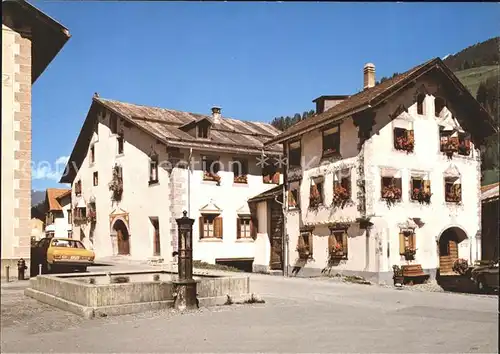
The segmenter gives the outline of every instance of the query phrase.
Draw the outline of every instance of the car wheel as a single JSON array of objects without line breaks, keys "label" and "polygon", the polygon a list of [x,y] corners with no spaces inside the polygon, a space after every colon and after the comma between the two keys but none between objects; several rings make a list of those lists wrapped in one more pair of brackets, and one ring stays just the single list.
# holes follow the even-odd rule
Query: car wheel
[{"label": "car wheel", "polygon": [[54,272],[54,266],[47,262],[46,265],[47,273],[52,274],[50,273]]}]

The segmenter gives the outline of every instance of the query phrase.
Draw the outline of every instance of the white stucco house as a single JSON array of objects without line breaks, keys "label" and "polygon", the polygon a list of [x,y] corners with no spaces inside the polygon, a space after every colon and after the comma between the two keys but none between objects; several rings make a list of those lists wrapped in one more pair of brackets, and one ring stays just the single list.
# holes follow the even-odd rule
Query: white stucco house
[{"label": "white stucco house", "polygon": [[70,37],[69,31],[63,26],[35,7],[24,0],[2,0],[2,87],[1,172],[1,256],[1,275],[4,276],[5,266],[16,267],[19,259],[23,258],[29,265],[31,237],[31,217],[30,213],[31,203],[31,144],[32,140],[31,119],[32,85],[36,82]]},{"label": "white stucco house", "polygon": [[255,255],[255,230],[251,211],[246,200],[283,182],[279,166],[259,167],[257,158],[264,152],[270,157],[279,155],[282,150],[281,146],[263,149],[263,143],[281,132],[268,123],[243,121],[222,117],[220,108],[213,106],[211,116],[133,104],[104,99],[95,95],[85,121],[72,152],[64,175],[59,182],[72,184],[73,231],[75,238],[79,238],[96,252],[97,257],[124,256],[136,259],[162,259],[167,262],[172,260],[172,255],[177,249],[177,225],[175,219],[182,217],[183,210],[188,211],[188,216],[195,219],[193,234],[193,259],[212,263],[243,262],[250,268]]},{"label": "white stucco house", "polygon": [[[480,152],[478,147],[484,138],[498,131],[492,119],[440,59],[434,59],[375,86],[375,66],[370,64],[365,65],[363,90],[351,96],[323,96],[316,99],[317,111],[314,116],[299,123],[265,143],[269,147],[282,143],[288,160],[285,175],[284,241],[263,255],[279,254],[275,258],[283,260],[285,272],[300,275],[324,272],[362,276],[374,282],[391,282],[394,265],[403,267],[408,277],[414,272],[435,277],[438,269],[441,275],[452,274],[453,262],[458,258],[466,259],[469,264],[480,257],[481,202],[480,197]],[[260,215],[269,217],[268,202],[255,200]],[[261,217],[258,221],[259,231],[271,233],[275,230],[267,220],[261,230]],[[264,265],[271,263],[268,257],[259,261]]]},{"label": "white stucco house", "polygon": [[45,237],[66,238],[72,238],[72,216],[71,193],[71,189],[61,189],[49,188],[46,192],[46,199],[45,199],[47,214],[46,212],[45,233]]}]

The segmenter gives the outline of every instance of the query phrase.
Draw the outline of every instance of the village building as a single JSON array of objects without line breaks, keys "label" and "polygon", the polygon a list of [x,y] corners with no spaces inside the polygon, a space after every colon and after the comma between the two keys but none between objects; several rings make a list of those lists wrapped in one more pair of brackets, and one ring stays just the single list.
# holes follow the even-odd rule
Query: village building
[{"label": "village building", "polygon": [[45,227],[44,222],[40,219],[36,218],[32,218],[30,224],[31,222],[31,244],[33,244],[37,241],[46,236],[44,231]]},{"label": "village building", "polygon": [[[279,259],[285,260],[284,269],[298,275],[325,273],[362,276],[373,282],[392,282],[393,266],[401,266],[405,275],[420,277],[453,274],[453,263],[461,257],[471,264],[481,257],[481,227],[480,152],[478,148],[485,138],[498,130],[492,119],[438,57],[379,84],[375,81],[375,65],[366,64],[363,74],[363,90],[351,96],[323,96],[316,99],[317,111],[314,116],[298,123],[265,144],[269,147],[282,143],[288,159],[284,182],[286,190],[283,245]],[[261,214],[272,215],[270,211]]]},{"label": "village building", "polygon": [[258,164],[263,153],[268,158],[279,155],[283,149],[279,146],[263,150],[263,143],[281,132],[268,123],[244,121],[222,117],[220,107],[213,107],[211,116],[120,102],[101,98],[96,93],[65,170],[60,182],[72,184],[73,236],[95,251],[97,257],[129,256],[129,258],[171,261],[173,253],[177,251],[177,229],[176,218],[182,217],[184,209],[195,220],[193,232],[193,259],[212,263],[237,264],[246,269],[251,269],[255,253],[255,213],[250,210],[246,200],[283,182],[279,165],[269,165],[263,168]]},{"label": "village building", "polygon": [[51,188],[46,190],[46,197],[45,201],[46,205],[45,234],[46,237],[67,238],[72,238],[72,214],[71,193],[71,189],[59,189]]},{"label": "village building", "polygon": [[1,201],[1,271],[3,276],[6,264],[14,268],[19,258],[30,259],[31,229],[30,213],[31,205],[31,100],[32,86],[70,37],[68,30],[41,11],[23,0],[2,0],[2,118]]},{"label": "village building", "polygon": [[499,251],[500,235],[500,221],[499,217],[500,213],[499,202],[499,182],[487,185],[481,187],[482,216],[481,245],[482,255],[481,260],[494,261],[498,261],[500,257]]}]

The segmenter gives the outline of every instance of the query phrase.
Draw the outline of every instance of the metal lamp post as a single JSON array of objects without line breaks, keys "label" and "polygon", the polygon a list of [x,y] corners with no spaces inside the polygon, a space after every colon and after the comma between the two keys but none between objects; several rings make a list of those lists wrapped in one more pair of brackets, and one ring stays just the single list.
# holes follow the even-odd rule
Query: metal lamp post
[{"label": "metal lamp post", "polygon": [[176,219],[178,227],[178,280],[173,282],[176,289],[176,295],[174,303],[174,307],[179,310],[198,308],[196,294],[197,296],[196,286],[196,282],[193,278],[192,239],[192,227],[195,220],[187,217],[187,211],[183,211],[183,217]]}]

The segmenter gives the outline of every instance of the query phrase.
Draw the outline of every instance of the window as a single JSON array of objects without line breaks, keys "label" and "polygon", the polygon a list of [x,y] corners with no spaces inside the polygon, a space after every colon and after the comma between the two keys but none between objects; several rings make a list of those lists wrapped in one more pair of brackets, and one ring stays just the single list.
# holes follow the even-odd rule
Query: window
[{"label": "window", "polygon": [[411,130],[397,127],[395,128],[394,129],[394,146],[396,150],[400,150],[408,152],[413,152],[414,146],[414,134],[413,130]]},{"label": "window", "polygon": [[95,145],[92,145],[90,149],[90,162],[92,165],[95,161]]},{"label": "window", "polygon": [[75,183],[75,194],[76,196],[80,196],[82,191],[82,187],[81,180],[79,180],[79,181]]},{"label": "window", "polygon": [[301,145],[300,141],[295,141],[297,142],[290,143],[289,146],[289,167],[301,167]]},{"label": "window", "polygon": [[118,145],[118,153],[119,155],[124,153],[124,136],[123,132],[120,132],[118,135],[117,139]]},{"label": "window", "polygon": [[402,192],[402,185],[401,178],[389,177],[381,177],[381,197],[387,200],[396,201],[401,200]]},{"label": "window", "polygon": [[411,177],[411,200],[417,201],[423,203],[429,204],[431,196],[430,180],[428,178],[424,178],[419,176]]},{"label": "window", "polygon": [[417,114],[422,115],[424,114],[424,110],[423,108],[424,102],[426,95],[424,94],[418,94],[416,99],[417,103]]},{"label": "window", "polygon": [[330,233],[328,241],[328,248],[330,257],[334,259],[347,259],[348,243],[347,229],[330,229]]},{"label": "window", "polygon": [[223,230],[222,217],[219,217],[214,214],[206,214],[199,218],[200,235],[200,239],[207,238],[217,238],[222,239],[223,235]]},{"label": "window", "polygon": [[66,237],[71,238],[72,238],[73,233],[72,230],[68,230],[67,232],[68,236]]},{"label": "window", "polygon": [[457,177],[446,177],[445,180],[445,201],[451,203],[460,203],[461,201],[461,186],[460,179]]},{"label": "window", "polygon": [[237,237],[238,239],[249,238],[253,238],[254,236],[254,232],[255,232],[253,223],[251,218],[249,217],[238,217],[237,220]]},{"label": "window", "polygon": [[57,238],[52,240],[52,247],[73,248],[81,249],[85,249],[84,245],[79,241],[75,240],[69,240],[59,239]]},{"label": "window", "polygon": [[262,170],[263,176],[263,183],[266,184],[279,184],[280,180],[280,172],[279,172],[277,167],[270,164],[263,167],[263,172]]},{"label": "window", "polygon": [[401,230],[399,236],[399,243],[400,255],[404,255],[407,260],[413,260],[416,253],[416,240],[414,230],[409,229],[407,230]]},{"label": "window", "polygon": [[158,183],[158,155],[153,155],[150,157],[149,166],[149,182],[150,186],[152,184]]},{"label": "window", "polygon": [[218,176],[219,169],[220,167],[219,163],[218,158],[206,156],[202,156],[202,167],[204,172],[204,176],[203,178],[204,180],[220,182],[220,176]]},{"label": "window", "polygon": [[343,169],[345,170],[338,171],[334,174],[333,193],[333,204],[336,206],[343,206],[351,197],[351,169]]},{"label": "window", "polygon": [[200,138],[208,138],[209,125],[206,123],[199,123],[197,127],[197,137]]},{"label": "window", "polygon": [[435,101],[435,116],[438,117],[439,117],[441,112],[445,106],[446,104],[444,99],[440,97],[436,97],[434,103]]},{"label": "window", "polygon": [[319,205],[323,204],[324,197],[323,192],[323,184],[324,180],[323,177],[317,177],[311,179],[310,193],[309,202],[309,207],[312,208],[318,207]]},{"label": "window", "polygon": [[323,131],[323,157],[328,156],[335,155],[340,153],[340,126],[336,126],[327,130]]},{"label": "window", "polygon": [[93,186],[98,186],[98,172],[96,171],[94,172],[93,173]]},{"label": "window", "polygon": [[440,126],[440,151],[443,152],[452,154],[453,153],[457,151],[458,151],[459,146],[459,142],[458,133],[452,130],[444,130],[444,127]]},{"label": "window", "polygon": [[245,159],[235,159],[232,163],[232,168],[234,176],[234,182],[237,183],[247,183],[248,165],[248,161]]},{"label": "window", "polygon": [[86,208],[84,207],[78,207],[74,209],[74,217],[75,221],[81,221],[85,219],[86,219]]},{"label": "window", "polygon": [[308,230],[301,230],[299,236],[296,250],[297,250],[298,253],[300,258],[305,259],[311,258],[313,254],[313,238],[312,231]]},{"label": "window", "polygon": [[300,183],[298,182],[290,182],[288,186],[288,208],[291,209],[299,209],[300,207],[300,193],[299,195]]},{"label": "window", "polygon": [[118,128],[118,120],[117,116],[113,113],[110,113],[110,129],[112,134],[117,134]]},{"label": "window", "polygon": [[72,219],[72,210],[67,210],[67,222],[70,226],[71,225],[73,220]]},{"label": "window", "polygon": [[151,217],[150,220],[153,230],[154,235],[153,236],[153,256],[159,256],[161,255],[160,234],[159,223],[159,219],[156,217]]},{"label": "window", "polygon": [[471,145],[471,139],[469,134],[463,133],[459,133],[458,136],[458,154],[465,156],[469,156],[470,155]]}]

